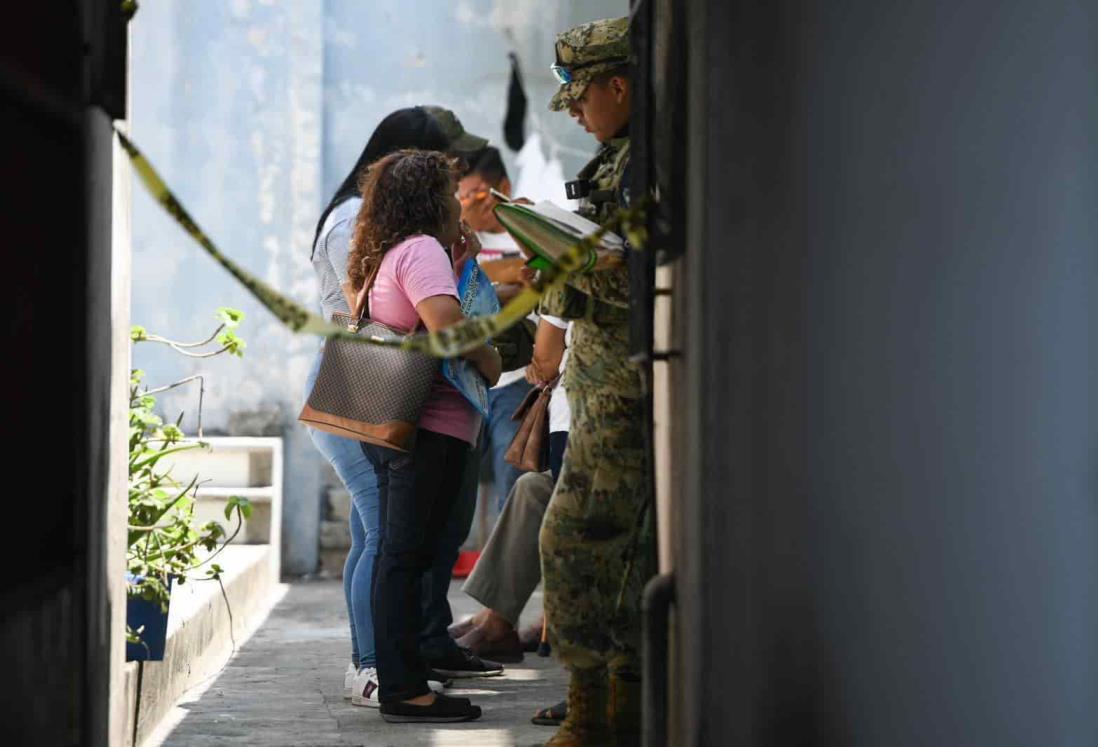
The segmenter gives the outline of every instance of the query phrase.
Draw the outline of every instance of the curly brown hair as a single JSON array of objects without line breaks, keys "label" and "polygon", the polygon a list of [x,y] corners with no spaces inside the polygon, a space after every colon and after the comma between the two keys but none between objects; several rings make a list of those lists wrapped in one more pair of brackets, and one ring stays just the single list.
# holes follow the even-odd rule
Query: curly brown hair
[{"label": "curly brown hair", "polygon": [[455,189],[458,167],[456,160],[440,152],[408,149],[395,152],[380,159],[369,167],[358,181],[363,201],[358,213],[348,261],[348,275],[354,289],[359,291],[374,269],[379,266],[386,252],[408,237],[418,234],[426,234],[438,237],[445,226],[451,209],[450,199]]}]

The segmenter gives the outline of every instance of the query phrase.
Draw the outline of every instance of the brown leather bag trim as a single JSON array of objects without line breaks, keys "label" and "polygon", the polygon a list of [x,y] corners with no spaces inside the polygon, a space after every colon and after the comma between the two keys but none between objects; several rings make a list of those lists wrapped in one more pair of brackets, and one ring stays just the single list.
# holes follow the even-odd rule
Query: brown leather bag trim
[{"label": "brown leather bag trim", "polygon": [[511,420],[517,422],[523,420],[529,410],[537,400],[541,393],[541,389],[535,386],[531,388],[511,416]]},{"label": "brown leather bag trim", "polygon": [[548,431],[548,413],[551,390],[545,388],[533,408],[529,419],[533,421],[529,436],[523,451],[520,469],[528,471],[542,471],[545,467],[542,462]]},{"label": "brown leather bag trim", "polygon": [[536,387],[529,392],[527,398],[516,412],[512,419],[521,418],[520,426],[505,455],[505,461],[516,468],[525,471],[543,471],[546,467],[543,462],[544,452],[548,434],[548,410],[553,388],[552,384],[541,388]]},{"label": "brown leather bag trim", "polygon": [[[505,453],[505,461],[511,465],[518,469],[523,469],[522,463],[526,445],[531,436],[531,430],[533,426],[533,420],[530,416],[531,407],[527,407],[518,429],[509,447]],[[531,402],[536,403],[538,398],[534,397]]]},{"label": "brown leather bag trim", "polygon": [[328,433],[406,452],[416,429],[416,425],[408,422],[394,421],[383,424],[369,424],[319,411],[306,404],[303,408],[298,419],[306,425]]}]

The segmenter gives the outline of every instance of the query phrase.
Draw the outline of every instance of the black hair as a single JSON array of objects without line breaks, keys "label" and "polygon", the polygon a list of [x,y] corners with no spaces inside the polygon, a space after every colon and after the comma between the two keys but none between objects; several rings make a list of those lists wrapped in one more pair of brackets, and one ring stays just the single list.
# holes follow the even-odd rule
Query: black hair
[{"label": "black hair", "polygon": [[592,81],[601,85],[606,85],[613,77],[621,77],[631,81],[632,75],[631,67],[627,62],[608,70],[599,72],[592,77]]},{"label": "black hair", "polygon": [[498,147],[487,146],[468,157],[467,167],[463,171],[463,175],[476,174],[482,177],[485,181],[494,186],[498,186],[501,180],[509,178]]},{"label": "black hair", "polygon": [[340,204],[348,199],[359,195],[359,180],[366,167],[387,155],[396,151],[410,148],[432,151],[447,151],[450,142],[437,120],[420,106],[396,110],[389,114],[377,125],[353,167],[339,186],[321,214],[316,226],[313,244],[314,249],[328,215]]}]

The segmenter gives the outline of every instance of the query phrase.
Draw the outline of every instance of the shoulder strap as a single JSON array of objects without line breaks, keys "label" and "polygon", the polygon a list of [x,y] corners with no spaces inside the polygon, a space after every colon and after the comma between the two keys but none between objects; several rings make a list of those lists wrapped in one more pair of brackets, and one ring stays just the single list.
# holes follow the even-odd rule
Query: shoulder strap
[{"label": "shoulder strap", "polygon": [[369,315],[369,293],[373,286],[381,266],[379,261],[371,271],[356,299],[357,314],[352,310],[352,315],[356,320],[356,326],[361,327],[362,323]]}]

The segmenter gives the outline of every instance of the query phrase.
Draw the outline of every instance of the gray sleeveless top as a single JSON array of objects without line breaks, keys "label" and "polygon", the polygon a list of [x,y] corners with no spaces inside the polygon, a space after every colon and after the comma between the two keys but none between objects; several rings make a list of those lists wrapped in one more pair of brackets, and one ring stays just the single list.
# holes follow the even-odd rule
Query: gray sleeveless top
[{"label": "gray sleeveless top", "polygon": [[315,244],[312,259],[312,263],[317,274],[321,307],[324,319],[329,320],[334,312],[350,313],[341,287],[348,279],[347,267],[351,240],[354,231],[355,219],[362,202],[361,198],[353,197],[344,201],[329,213]]}]

